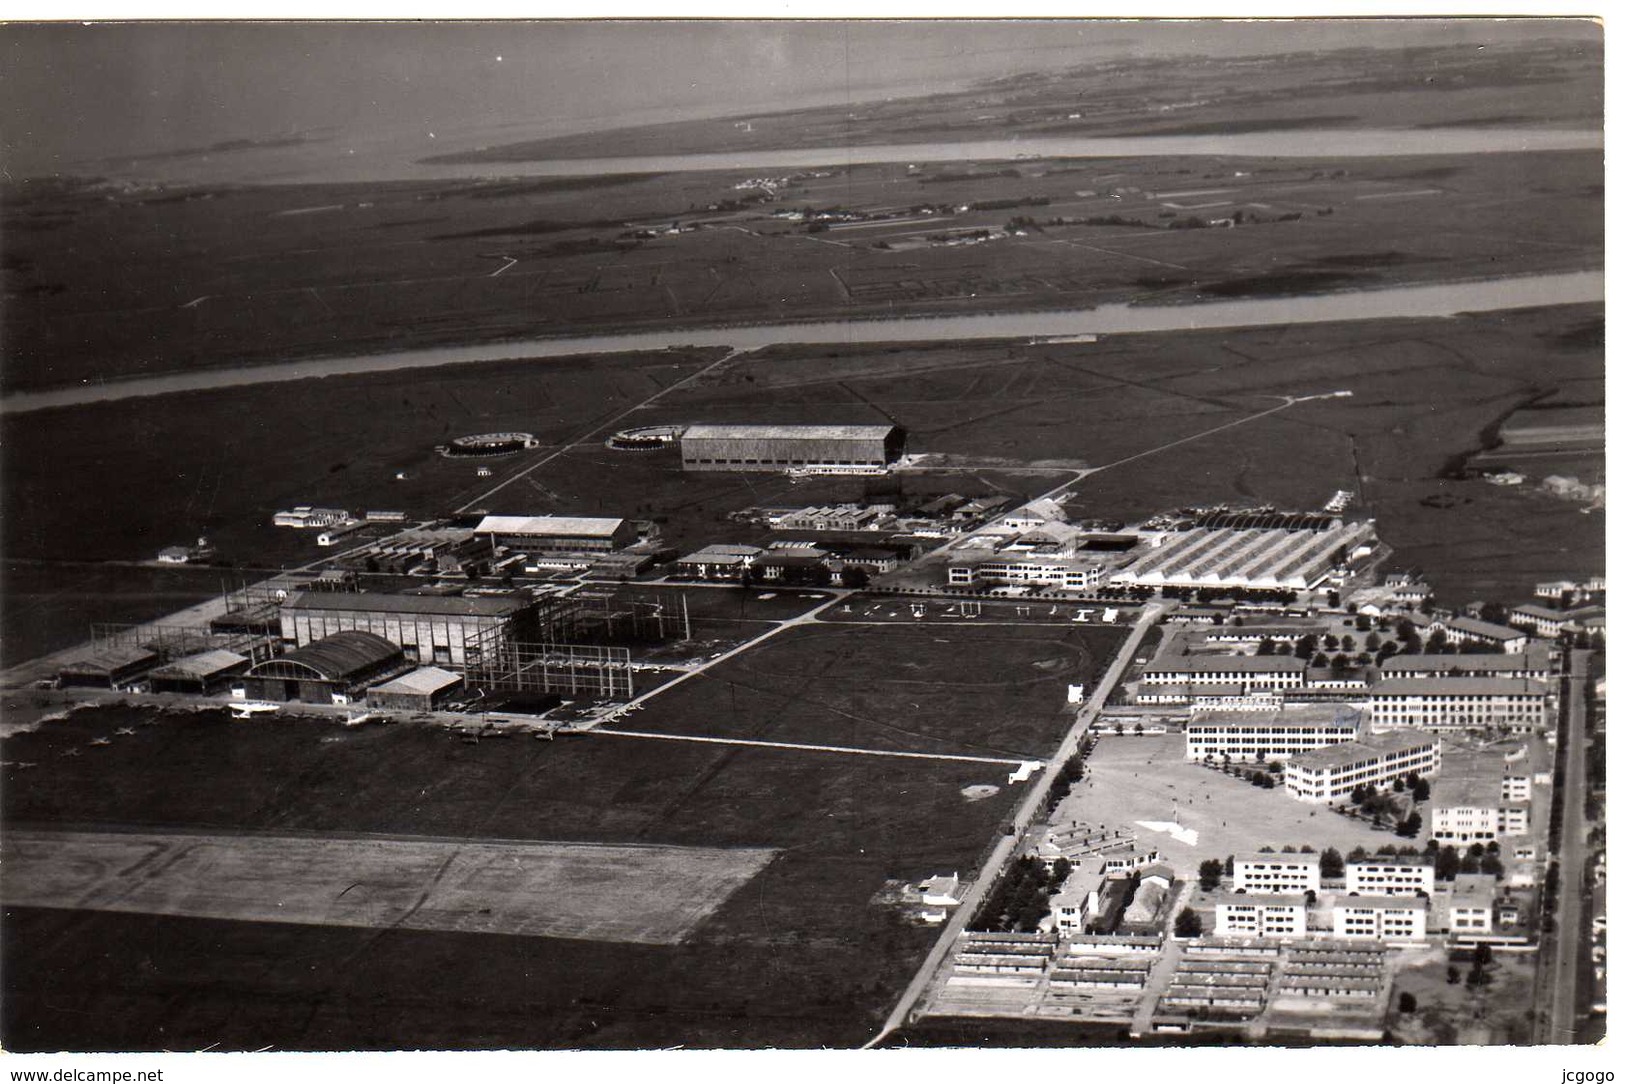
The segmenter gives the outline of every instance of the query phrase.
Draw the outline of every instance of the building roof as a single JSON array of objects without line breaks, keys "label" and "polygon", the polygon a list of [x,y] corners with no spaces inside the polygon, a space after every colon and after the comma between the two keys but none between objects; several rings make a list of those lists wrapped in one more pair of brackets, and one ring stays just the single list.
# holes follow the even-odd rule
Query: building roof
[{"label": "building roof", "polygon": [[358,630],[345,630],[258,665],[250,673],[255,674],[263,667],[292,663],[308,667],[327,680],[341,680],[401,656],[402,649],[382,637]]},{"label": "building roof", "polygon": [[139,665],[159,660],[157,654],[150,649],[136,645],[109,643],[88,651],[72,659],[64,665],[61,669],[78,673],[93,672],[109,672],[129,666]]},{"label": "building roof", "polygon": [[1379,669],[1386,673],[1419,670],[1443,673],[1460,670],[1464,673],[1479,672],[1500,672],[1526,670],[1546,670],[1550,664],[1546,653],[1519,652],[1495,654],[1436,654],[1392,655],[1380,662]]},{"label": "building roof", "polygon": [[459,684],[464,680],[459,674],[437,667],[423,667],[374,687],[371,691],[383,693],[414,695],[432,695]]},{"label": "building roof", "polygon": [[1306,906],[1303,893],[1250,893],[1222,892],[1215,895],[1214,900],[1216,905],[1260,905],[1291,906],[1301,908]]},{"label": "building roof", "polygon": [[1295,705],[1268,712],[1236,710],[1222,710],[1203,709],[1191,719],[1192,723],[1213,724],[1232,724],[1252,726],[1306,725],[1317,724],[1358,729],[1363,719],[1363,712],[1349,705],[1332,701],[1328,701],[1314,705]]},{"label": "building roof", "polygon": [[1275,673],[1300,672],[1307,668],[1306,661],[1290,656],[1272,655],[1268,656],[1191,655],[1187,656],[1159,656],[1146,666],[1146,671],[1169,670],[1180,670],[1190,672],[1225,672],[1238,671]]},{"label": "building roof", "polygon": [[1472,874],[1460,873],[1455,879],[1451,892],[1451,905],[1466,904],[1476,906],[1487,906],[1495,899],[1499,891],[1499,885],[1495,876],[1490,874]]},{"label": "building roof", "polygon": [[1528,638],[1525,631],[1468,617],[1457,617],[1444,622],[1445,626],[1473,635],[1491,639],[1504,640]]},{"label": "building roof", "polygon": [[1544,695],[1545,689],[1528,679],[1481,677],[1444,677],[1440,678],[1391,678],[1380,680],[1371,688],[1371,696],[1444,695]]},{"label": "building roof", "polygon": [[1427,866],[1431,868],[1435,863],[1433,856],[1427,854],[1407,855],[1386,855],[1376,854],[1357,860],[1349,860],[1346,864],[1348,868],[1359,867]]},{"label": "building roof", "polygon": [[528,607],[529,603],[521,599],[498,597],[476,597],[452,595],[409,595],[374,592],[301,592],[290,595],[282,604],[284,609],[400,613],[422,615],[477,616],[499,617],[511,615]]},{"label": "building roof", "polygon": [[623,527],[625,520],[618,518],[583,517],[546,515],[524,516],[486,515],[474,529],[476,534],[533,535],[541,537],[562,536],[573,537],[610,538]]},{"label": "building roof", "polygon": [[1358,763],[1374,755],[1438,743],[1437,737],[1424,732],[1406,728],[1375,734],[1370,734],[1356,741],[1328,746],[1296,755],[1291,762],[1294,768],[1315,770],[1334,769]]},{"label": "building roof", "polygon": [[206,678],[225,672],[248,662],[247,657],[234,652],[223,650],[212,650],[175,660],[153,671],[152,677],[173,677]]},{"label": "building roof", "polygon": [[1523,604],[1513,608],[1510,612],[1514,614],[1534,617],[1547,620],[1564,621],[1571,617],[1568,613],[1537,604]]},{"label": "building roof", "polygon": [[1426,911],[1429,906],[1429,901],[1421,897],[1379,896],[1351,896],[1340,898],[1334,902],[1334,910],[1356,907],[1367,907],[1382,910],[1401,909],[1411,911],[1419,910]]},{"label": "building roof", "polygon": [[1283,861],[1294,862],[1305,862],[1318,866],[1319,859],[1317,854],[1287,853],[1257,853],[1250,855],[1237,857],[1234,862],[1241,863],[1278,863]]},{"label": "building roof", "polygon": [[785,439],[816,440],[871,440],[884,439],[898,427],[891,424],[831,424],[809,425],[747,424],[696,424],[688,427],[683,434],[683,439],[740,440]]}]

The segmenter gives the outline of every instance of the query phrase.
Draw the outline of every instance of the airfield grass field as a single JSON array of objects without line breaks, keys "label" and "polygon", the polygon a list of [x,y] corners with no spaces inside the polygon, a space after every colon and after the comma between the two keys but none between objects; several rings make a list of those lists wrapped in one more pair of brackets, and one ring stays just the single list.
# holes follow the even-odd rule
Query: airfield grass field
[{"label": "airfield grass field", "polygon": [[[1442,602],[1525,597],[1533,581],[1601,570],[1605,515],[1526,487],[1499,487],[1452,477],[1453,466],[1481,448],[1499,420],[1524,403],[1600,403],[1603,371],[1598,306],[1564,306],[1475,316],[1107,337],[1089,344],[992,343],[773,349],[738,357],[626,419],[625,424],[750,420],[820,422],[893,419],[910,431],[910,449],[953,469],[876,479],[817,479],[798,484],[773,473],[682,473],[675,452],[614,452],[593,438],[478,503],[494,512],[620,515],[655,520],[673,548],[764,536],[727,515],[747,505],[889,498],[894,492],[1032,495],[1058,485],[1061,467],[1102,466],[1150,452],[1071,487],[1074,515],[1128,521],[1177,506],[1225,502],[1316,509],[1339,488],[1356,493],[1355,510],[1373,514],[1396,567],[1424,569]],[[553,454],[553,446],[490,463],[492,478],[476,478],[476,465],[437,457],[432,446],[460,433],[515,428],[535,432],[547,446],[571,440],[722,356],[701,351],[452,368],[254,387],[0,417],[9,495],[28,514],[6,517],[7,583],[42,601],[87,581],[83,561],[146,561],[160,548],[207,534],[226,562],[254,567],[298,566],[322,554],[307,535],[270,526],[274,509],[304,502],[358,509],[392,506],[423,517],[447,514]],[[24,608],[6,608],[6,658],[19,660],[64,643],[90,620],[149,620],[175,607],[140,575],[101,612],[33,623]],[[1278,397],[1349,389],[1351,398],[1309,402],[1175,447],[1164,446],[1279,404]],[[1603,481],[1599,455],[1569,457],[1584,482]],[[1543,478],[1542,459],[1500,461]],[[219,573],[196,573],[203,595],[218,589]]]},{"label": "airfield grass field", "polygon": [[[905,164],[837,166],[790,184],[772,203],[744,203],[753,170],[598,178],[192,188],[169,190],[11,186],[0,210],[7,238],[7,391],[282,360],[642,327],[1078,307],[1117,301],[1164,303],[1212,298],[1263,297],[1601,266],[1601,155],[1590,151],[1393,158],[1257,159],[1226,157],[1043,160],[910,169]],[[896,215],[812,232],[771,212],[805,207]],[[994,239],[973,245],[946,245],[946,234],[982,230]],[[923,218],[910,207],[948,208]]]},{"label": "airfield grass field", "polygon": [[[3,742],[7,764],[0,799],[6,825],[30,830],[295,836],[398,836],[774,850],[778,854],[676,945],[409,929],[368,929],[6,906],[7,1049],[145,1049],[219,1043],[221,1048],[768,1046],[857,1045],[872,1035],[936,935],[872,900],[889,882],[977,868],[1026,784],[1006,787],[1009,764],[893,758],[611,736],[486,739],[474,745],[421,725],[346,728],[313,721],[231,722],[220,712],[162,715],[115,707],[88,709]],[[620,724],[629,729],[1007,758],[1046,757],[1069,723],[1064,686],[1103,665],[1121,632],[1096,627],[801,627],[656,698]],[[623,926],[663,900],[620,896]],[[835,686],[858,690],[857,700],[829,703]],[[996,785],[992,800],[966,788]]]}]

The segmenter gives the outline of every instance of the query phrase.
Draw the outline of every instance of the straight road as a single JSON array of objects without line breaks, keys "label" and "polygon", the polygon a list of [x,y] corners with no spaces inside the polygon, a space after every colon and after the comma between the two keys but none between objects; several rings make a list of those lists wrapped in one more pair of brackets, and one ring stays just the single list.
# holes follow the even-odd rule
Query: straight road
[{"label": "straight road", "polygon": [[1583,878],[1587,853],[1584,797],[1586,792],[1585,761],[1585,689],[1588,673],[1589,651],[1571,651],[1566,719],[1567,741],[1563,803],[1563,831],[1558,855],[1560,879],[1550,972],[1552,983],[1548,1041],[1554,1044],[1571,1044],[1575,1041],[1576,987],[1585,931],[1581,927]]},{"label": "straight road", "polygon": [[686,735],[622,730],[594,729],[587,733],[600,736],[701,743],[838,754],[991,764],[1007,767],[1020,767],[1029,762],[1016,759],[983,757],[964,755],[783,742],[698,735]]},{"label": "straight road", "polygon": [[880,1031],[863,1049],[874,1048],[909,1020],[918,1002],[983,900],[1004,869],[1039,812],[1051,786],[1066,760],[1081,747],[1083,738],[1138,649],[1141,640],[1163,615],[1163,603],[1147,604],[1136,625],[1086,703],[1079,710],[1073,724],[1013,817],[1014,832],[1000,839]]}]

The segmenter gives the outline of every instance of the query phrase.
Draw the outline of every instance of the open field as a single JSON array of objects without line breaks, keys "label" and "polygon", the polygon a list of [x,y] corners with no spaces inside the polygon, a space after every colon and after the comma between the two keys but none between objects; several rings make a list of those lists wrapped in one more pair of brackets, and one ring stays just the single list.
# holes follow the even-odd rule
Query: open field
[{"label": "open field", "polygon": [[[1057,810],[1055,823],[1075,821],[1127,827],[1137,832],[1141,845],[1157,847],[1183,879],[1194,880],[1200,863],[1206,859],[1248,855],[1264,847],[1313,845],[1318,849],[1334,847],[1345,853],[1358,845],[1370,850],[1397,840],[1391,831],[1374,832],[1366,823],[1339,817],[1322,806],[1293,799],[1282,786],[1267,791],[1184,759],[1184,734],[1132,736],[1103,735],[1088,761],[1088,775]],[[1180,826],[1199,835],[1195,844],[1183,842],[1167,832],[1145,827],[1137,822],[1168,823],[1176,817]]]},{"label": "open field", "polygon": [[[163,191],[14,186],[0,208],[9,241],[5,274],[8,391],[263,362],[589,331],[795,319],[1047,309],[1104,303],[1263,296],[1598,267],[1601,261],[1601,156],[1587,151],[1358,159],[1171,158],[1047,160],[981,164],[945,172],[890,164],[838,167],[788,185],[768,203],[735,186],[757,174],[743,171],[605,179],[240,187]],[[818,232],[771,213],[806,207],[865,216]],[[934,235],[986,230],[986,243],[946,246]],[[1005,229],[1017,217],[1031,221],[1020,237]],[[936,208],[923,224],[910,207]],[[1168,228],[1193,217],[1203,228]],[[1204,228],[1239,218],[1235,229]]]},{"label": "open field", "polygon": [[582,844],[234,835],[91,833],[8,828],[4,837],[5,905],[382,929],[433,930],[675,945],[773,859],[772,850]]},{"label": "open field", "polygon": [[[856,1045],[871,1037],[935,936],[872,901],[887,881],[976,869],[1021,792],[998,765],[635,739],[484,740],[468,745],[441,731],[409,726],[345,728],[303,719],[244,725],[212,712],[160,716],[108,707],[5,738],[4,823],[39,830],[410,836],[773,850],[779,855],[675,946],[400,929],[379,930],[7,906],[5,1032],[7,1049],[144,1049],[217,1043],[224,1048],[662,1046]],[[1120,632],[1100,629],[807,626],[658,697],[626,721],[629,728],[991,756],[1046,756],[1068,724],[1064,685],[1102,664]],[[996,798],[969,801],[966,787],[995,784]]]},{"label": "open field", "polygon": [[733,151],[1044,135],[1164,135],[1355,127],[1514,126],[1520,124],[1598,125],[1601,121],[1600,38],[1577,40],[1571,32],[1566,40],[1507,42],[1484,49],[1468,43],[1407,50],[1363,47],[1317,49],[1272,56],[1267,64],[1243,56],[1173,56],[1124,58],[982,82],[968,90],[866,103],[624,128],[502,145],[478,151],[440,156],[429,161],[501,163],[563,157]]}]

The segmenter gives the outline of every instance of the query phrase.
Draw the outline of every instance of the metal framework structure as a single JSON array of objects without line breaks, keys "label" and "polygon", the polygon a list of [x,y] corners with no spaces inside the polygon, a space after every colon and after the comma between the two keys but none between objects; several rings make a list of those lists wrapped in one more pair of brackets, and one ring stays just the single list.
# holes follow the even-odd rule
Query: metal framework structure
[{"label": "metal framework structure", "polygon": [[630,649],[623,647],[564,644],[555,642],[523,643],[512,641],[493,628],[466,646],[465,682],[469,689],[485,693],[501,692],[550,693],[574,698],[629,699],[634,695]]},{"label": "metal framework structure", "polygon": [[214,631],[206,624],[161,623],[142,624],[92,623],[91,628],[91,645],[97,650],[112,647],[138,647],[153,651],[166,661],[212,650],[227,650],[246,656],[252,664],[266,660],[277,654],[280,645],[276,637],[249,633],[223,633]]}]

